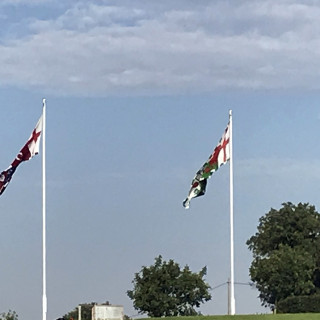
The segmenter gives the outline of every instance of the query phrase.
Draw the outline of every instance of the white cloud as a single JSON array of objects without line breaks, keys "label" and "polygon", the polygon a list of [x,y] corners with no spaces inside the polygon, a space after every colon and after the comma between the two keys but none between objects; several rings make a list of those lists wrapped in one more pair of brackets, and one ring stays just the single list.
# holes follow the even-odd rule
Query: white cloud
[{"label": "white cloud", "polygon": [[8,40],[0,46],[0,84],[27,87],[41,87],[48,91],[71,94],[150,93],[213,91],[218,88],[296,88],[319,89],[320,66],[318,62],[320,57],[320,41],[318,37],[320,26],[320,5],[307,1],[303,4],[293,0],[280,2],[262,1],[226,1],[206,2],[191,6],[189,1],[179,1],[175,4],[165,1],[153,6],[148,2],[141,1],[139,6],[130,2],[118,1],[108,5],[103,2],[74,2],[63,14],[51,19],[27,19],[21,21],[21,26],[30,32],[26,35]]}]

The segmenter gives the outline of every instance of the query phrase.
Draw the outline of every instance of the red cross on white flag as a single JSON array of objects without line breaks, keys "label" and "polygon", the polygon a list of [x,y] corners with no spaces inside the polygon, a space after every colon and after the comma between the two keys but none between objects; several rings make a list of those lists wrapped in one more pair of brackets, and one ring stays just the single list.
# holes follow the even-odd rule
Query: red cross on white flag
[{"label": "red cross on white flag", "polygon": [[12,176],[19,164],[30,159],[35,155],[39,153],[40,142],[40,138],[42,130],[43,120],[43,116],[42,114],[27,142],[20,151],[9,167],[9,168],[3,171],[0,175],[0,195],[2,194],[11,180]]}]

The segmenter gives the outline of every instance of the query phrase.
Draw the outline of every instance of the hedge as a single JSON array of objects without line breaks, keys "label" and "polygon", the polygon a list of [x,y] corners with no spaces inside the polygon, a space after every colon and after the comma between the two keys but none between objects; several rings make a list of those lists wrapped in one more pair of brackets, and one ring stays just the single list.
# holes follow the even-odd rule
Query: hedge
[{"label": "hedge", "polygon": [[318,294],[313,294],[315,295],[303,296],[292,296],[278,302],[276,307],[277,313],[320,313],[320,295]]}]

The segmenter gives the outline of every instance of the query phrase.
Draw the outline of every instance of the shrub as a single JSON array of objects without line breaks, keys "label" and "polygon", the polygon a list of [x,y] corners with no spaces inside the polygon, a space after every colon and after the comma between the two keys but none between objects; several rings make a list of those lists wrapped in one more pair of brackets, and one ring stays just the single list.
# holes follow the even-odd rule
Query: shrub
[{"label": "shrub", "polygon": [[320,313],[320,295],[318,294],[313,294],[315,295],[301,296],[292,296],[278,302],[277,305],[277,313]]}]

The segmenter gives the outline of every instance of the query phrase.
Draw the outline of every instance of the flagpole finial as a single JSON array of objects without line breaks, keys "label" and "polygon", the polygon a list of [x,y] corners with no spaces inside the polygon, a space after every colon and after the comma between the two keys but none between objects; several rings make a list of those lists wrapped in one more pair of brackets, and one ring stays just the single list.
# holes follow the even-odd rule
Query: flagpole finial
[{"label": "flagpole finial", "polygon": [[44,97],[43,99],[43,104],[47,103],[46,102],[46,99]]},{"label": "flagpole finial", "polygon": [[229,112],[229,116],[232,116],[232,110],[230,108]]}]

